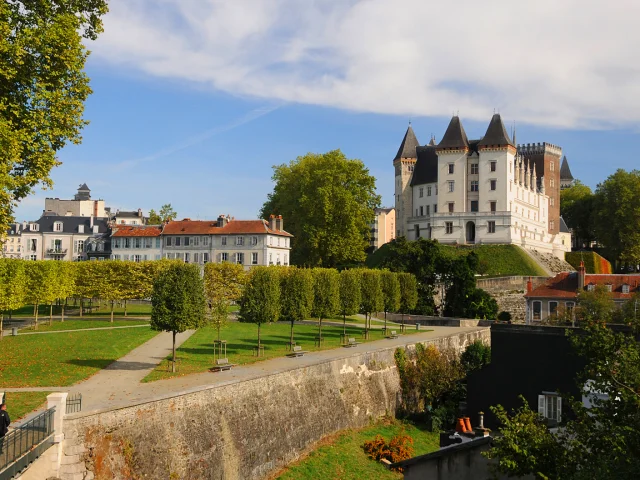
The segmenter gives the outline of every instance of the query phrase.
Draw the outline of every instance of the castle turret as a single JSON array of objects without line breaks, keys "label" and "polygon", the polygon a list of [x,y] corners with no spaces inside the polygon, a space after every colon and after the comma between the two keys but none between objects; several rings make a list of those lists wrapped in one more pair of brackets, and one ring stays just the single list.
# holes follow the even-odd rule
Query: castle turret
[{"label": "castle turret", "polygon": [[412,208],[412,194],[410,184],[417,158],[416,148],[420,145],[410,123],[393,162],[395,170],[395,199],[396,221],[396,236],[406,236],[406,227],[407,219],[411,216]]},{"label": "castle turret", "polygon": [[574,178],[570,170],[566,156],[563,156],[560,172],[560,186],[561,190],[571,187],[575,182]]}]

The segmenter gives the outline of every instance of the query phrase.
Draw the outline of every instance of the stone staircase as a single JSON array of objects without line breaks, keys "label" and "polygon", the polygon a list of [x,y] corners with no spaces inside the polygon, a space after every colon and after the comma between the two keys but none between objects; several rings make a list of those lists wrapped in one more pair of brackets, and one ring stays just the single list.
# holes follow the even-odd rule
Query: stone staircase
[{"label": "stone staircase", "polygon": [[65,438],[62,443],[62,456],[60,468],[58,476],[62,480],[93,480],[95,476],[93,472],[87,469],[85,458],[86,448],[81,440],[73,430],[65,429]]},{"label": "stone staircase", "polygon": [[539,251],[535,249],[525,249],[523,250],[544,270],[548,275],[553,276],[562,272],[575,271],[575,269],[567,262],[558,258],[552,254]]}]

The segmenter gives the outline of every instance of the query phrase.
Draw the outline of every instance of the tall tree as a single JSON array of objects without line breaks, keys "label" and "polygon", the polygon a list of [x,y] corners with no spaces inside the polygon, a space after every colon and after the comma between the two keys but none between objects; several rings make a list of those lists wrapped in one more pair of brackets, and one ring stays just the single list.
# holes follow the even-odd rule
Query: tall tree
[{"label": "tall tree", "polygon": [[73,263],[67,262],[59,262],[58,283],[58,296],[61,302],[61,322],[64,322],[65,316],[65,310],[67,298],[73,295],[75,291],[76,270],[74,267]]},{"label": "tall tree", "polygon": [[258,325],[258,354],[260,354],[261,339],[260,334],[262,323],[269,323],[278,321],[281,312],[280,299],[280,283],[279,278],[280,270],[276,267],[255,267],[251,271],[240,301],[240,310],[239,319],[243,322],[254,323]]},{"label": "tall tree", "polygon": [[560,196],[560,213],[567,224],[573,231],[579,242],[587,247],[595,238],[593,221],[594,215],[593,204],[594,196],[590,188],[577,180],[574,185],[561,191]]},{"label": "tall tree", "polygon": [[361,311],[365,316],[365,335],[368,339],[369,331],[371,324],[371,316],[373,312],[378,312],[384,307],[381,283],[381,272],[378,270],[370,270],[366,269],[361,271]]},{"label": "tall tree", "polygon": [[6,231],[13,216],[13,210],[18,201],[28,195],[37,184],[52,185],[50,170],[59,164],[56,154],[68,142],[81,143],[80,131],[86,123],[82,118],[85,101],[90,93],[89,80],[84,71],[85,62],[88,55],[83,39],[95,39],[102,30],[101,16],[107,12],[107,0],[49,0],[45,1],[25,0],[0,1],[0,172],[0,232]]},{"label": "tall tree", "polygon": [[343,316],[343,334],[346,334],[346,316],[357,314],[359,310],[361,302],[361,271],[357,269],[347,269],[340,272],[339,285],[339,296],[340,312]]},{"label": "tall tree", "polygon": [[27,278],[27,301],[34,305],[34,327],[38,329],[39,305],[55,301],[55,284],[56,280],[55,261],[47,260],[49,261],[34,261],[25,263],[25,271]]},{"label": "tall tree", "polygon": [[100,298],[108,301],[110,305],[110,322],[114,322],[114,309],[116,301],[125,298],[127,285],[132,269],[133,271],[134,262],[108,261],[96,262],[94,269],[96,281],[99,287],[98,293]]},{"label": "tall tree", "polygon": [[246,279],[246,274],[242,265],[231,263],[207,263],[204,268],[204,279],[205,295],[208,306],[208,322],[215,327],[217,331],[218,341],[220,341],[220,331],[226,324],[229,313],[229,308],[233,302],[238,302],[241,296],[243,287]]},{"label": "tall tree", "polygon": [[21,260],[11,259],[0,259],[0,339],[2,338],[3,332],[3,320],[5,312],[19,308],[24,305],[26,297],[27,278],[25,272],[25,262]]},{"label": "tall tree", "polygon": [[82,318],[84,307],[84,298],[92,299],[97,297],[100,290],[100,286],[98,282],[97,270],[100,262],[95,262],[87,261],[73,263],[73,267],[75,271],[75,282],[74,295],[80,299],[80,307],[79,314]]},{"label": "tall tree", "polygon": [[160,209],[158,215],[161,221],[162,222],[174,220],[177,216],[176,212],[173,208],[171,204],[164,204]]},{"label": "tall tree", "polygon": [[442,273],[442,277],[446,292],[445,296],[444,315],[454,317],[466,317],[471,316],[470,309],[470,301],[475,292],[476,288],[475,272],[478,264],[478,257],[473,251],[466,256],[447,260],[443,260]]},{"label": "tall tree", "polygon": [[314,297],[312,315],[318,319],[319,326],[318,335],[321,342],[322,340],[322,319],[330,316],[339,311],[339,275],[336,269],[322,268],[313,268],[313,287]]},{"label": "tall tree", "polygon": [[611,321],[615,308],[615,303],[607,289],[604,285],[597,285],[593,291],[582,291],[578,293],[576,313],[576,317],[583,321],[598,321],[607,322]]},{"label": "tall tree", "polygon": [[609,254],[609,259],[617,262],[618,266],[625,265],[635,266],[640,264],[640,170],[627,171],[619,169],[605,181],[597,186],[594,198],[595,222],[595,232],[598,242],[604,245]]},{"label": "tall tree", "polygon": [[291,260],[296,265],[330,267],[345,264],[362,262],[365,258],[365,251],[369,245],[370,225],[374,218],[374,210],[380,203],[380,198],[375,192],[375,180],[361,161],[348,159],[339,149],[322,154],[310,153],[291,162],[274,167],[273,179],[276,186],[261,209],[261,217],[266,218],[271,214],[281,214],[287,223],[286,230],[293,234]]},{"label": "tall tree", "polygon": [[152,297],[152,311],[150,324],[152,329],[170,332],[172,333],[172,372],[175,372],[176,356],[176,335],[189,329],[199,328],[205,321],[205,302],[203,281],[200,275],[200,270],[198,266],[193,264],[172,264],[162,271],[154,281]]},{"label": "tall tree", "polygon": [[291,325],[290,338],[290,345],[293,346],[294,338],[294,322],[307,319],[310,317],[314,301],[314,278],[311,269],[290,267],[285,269],[281,273],[281,315],[284,320],[289,321]]},{"label": "tall tree", "polygon": [[417,303],[418,297],[416,277],[412,274],[402,272],[397,274],[400,285],[400,307],[399,309],[402,315],[402,319],[403,331],[404,329],[404,315],[411,312],[415,307]]},{"label": "tall tree", "polygon": [[396,272],[384,271],[381,274],[381,286],[383,298],[384,320],[385,320],[384,327],[385,334],[387,330],[387,312],[395,312],[399,311],[401,294],[400,289],[400,285]]}]

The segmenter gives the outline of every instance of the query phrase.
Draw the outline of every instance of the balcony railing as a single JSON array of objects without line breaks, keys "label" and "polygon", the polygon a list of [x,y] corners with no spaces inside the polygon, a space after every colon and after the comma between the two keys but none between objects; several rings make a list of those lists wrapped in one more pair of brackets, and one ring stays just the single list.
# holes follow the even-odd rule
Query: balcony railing
[{"label": "balcony railing", "polygon": [[66,255],[68,250],[69,249],[55,248],[50,248],[45,252],[49,255]]}]

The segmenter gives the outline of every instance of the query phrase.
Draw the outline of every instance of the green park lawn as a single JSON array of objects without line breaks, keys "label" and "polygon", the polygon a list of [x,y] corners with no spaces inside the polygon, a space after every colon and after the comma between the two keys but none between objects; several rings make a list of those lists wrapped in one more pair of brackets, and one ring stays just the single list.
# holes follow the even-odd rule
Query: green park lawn
[{"label": "green park lawn", "polygon": [[[266,359],[285,356],[289,351],[286,345],[290,337],[290,323],[280,322],[262,325],[261,330],[261,344],[265,346],[264,356],[255,357],[251,348],[257,345],[257,325],[252,323],[230,322],[221,330],[221,339],[227,340],[227,357],[230,363],[247,364]],[[154,381],[184,375],[208,371],[214,364],[213,344],[217,337],[217,331],[212,327],[204,327],[196,332],[177,349],[177,372],[172,374],[170,357],[162,361],[158,367],[145,378],[143,382]],[[317,325],[309,324],[296,324],[294,328],[294,340],[306,351],[314,351],[340,347],[340,335],[343,331],[343,326],[326,325],[323,321],[322,335],[324,339],[323,345],[320,349],[313,344],[318,331]],[[362,338],[363,329],[346,324],[347,336],[354,337],[360,342],[379,340],[384,338],[382,330],[372,330],[367,341]]]},{"label": "green park lawn", "polygon": [[376,435],[382,435],[387,442],[394,436],[399,434],[402,430],[413,439],[414,456],[425,454],[438,450],[439,446],[439,434],[422,430],[415,425],[391,419],[384,419],[366,428],[357,430],[351,429],[322,441],[320,445],[307,456],[295,463],[288,466],[277,478],[281,480],[300,480],[333,479],[350,480],[371,479],[382,480],[403,479],[402,473],[389,471],[379,462],[372,460],[364,452],[362,446],[366,441],[374,439]]},{"label": "green park lawn", "polygon": [[5,402],[7,405],[7,411],[11,417],[12,423],[24,417],[33,411],[44,405],[46,402],[46,396],[53,392],[5,392]]},{"label": "green park lawn", "polygon": [[159,333],[149,328],[139,328],[73,332],[39,335],[28,335],[8,336],[0,340],[0,388],[9,387],[69,386],[89,377]]},{"label": "green park lawn", "polygon": [[49,331],[72,330],[77,330],[93,328],[104,328],[125,326],[148,325],[148,321],[137,319],[128,320],[124,318],[115,318],[113,323],[107,318],[98,320],[90,318],[84,319],[79,319],[75,316],[73,319],[62,322],[58,319],[54,319],[53,324],[49,326],[48,319],[43,320],[39,320],[38,329],[34,329],[33,325],[21,329],[20,332],[42,332]]}]

